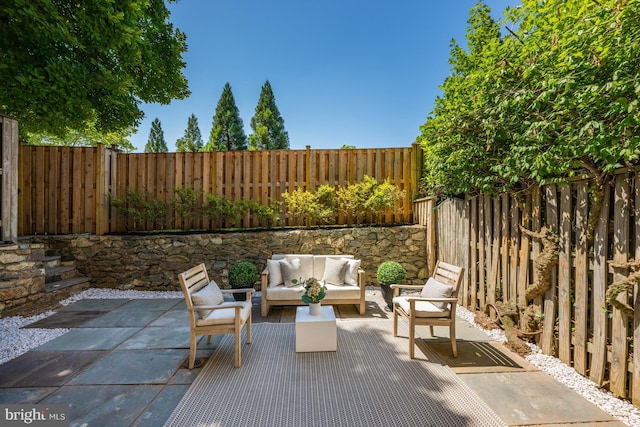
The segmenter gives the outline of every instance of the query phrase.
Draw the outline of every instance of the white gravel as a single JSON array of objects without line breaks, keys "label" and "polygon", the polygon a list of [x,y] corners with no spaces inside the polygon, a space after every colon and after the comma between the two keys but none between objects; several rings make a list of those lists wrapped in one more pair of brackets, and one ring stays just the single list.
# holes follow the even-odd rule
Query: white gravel
[{"label": "white gravel", "polygon": [[[526,357],[527,361],[542,371],[550,375],[558,381],[572,389],[603,410],[630,426],[640,426],[640,410],[627,401],[617,398],[611,393],[600,388],[594,383],[579,374],[572,368],[563,363],[559,359],[542,354],[539,347],[529,343],[533,353]],[[53,314],[53,310],[38,315],[29,317],[16,316],[0,319],[0,365],[32,349],[67,332],[70,329],[19,329]],[[83,299],[101,299],[116,298],[137,299],[160,298],[182,298],[182,292],[167,292],[125,291],[106,289],[90,289],[60,302],[64,306]],[[493,339],[502,343],[507,342],[502,330],[485,330],[474,322],[474,314],[462,307],[458,307],[457,315],[481,330]],[[367,294],[372,294],[368,289]]]}]

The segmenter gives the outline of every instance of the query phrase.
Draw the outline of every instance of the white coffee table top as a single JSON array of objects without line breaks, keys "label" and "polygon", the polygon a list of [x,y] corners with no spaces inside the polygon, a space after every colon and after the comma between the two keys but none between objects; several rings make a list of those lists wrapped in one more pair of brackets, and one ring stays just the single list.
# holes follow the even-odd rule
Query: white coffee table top
[{"label": "white coffee table top", "polygon": [[336,320],[335,314],[332,306],[321,306],[321,315],[310,315],[308,306],[298,306],[297,309],[295,322],[298,323],[311,322],[334,321]]}]

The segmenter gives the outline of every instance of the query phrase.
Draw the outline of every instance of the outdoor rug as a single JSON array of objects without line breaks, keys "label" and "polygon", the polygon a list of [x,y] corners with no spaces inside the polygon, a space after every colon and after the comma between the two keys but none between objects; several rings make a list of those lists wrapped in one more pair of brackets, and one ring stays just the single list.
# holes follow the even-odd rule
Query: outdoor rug
[{"label": "outdoor rug", "polygon": [[260,426],[265,427],[346,426],[505,426],[498,416],[481,400],[445,365],[427,359],[417,351],[415,360],[408,359],[406,338],[393,337],[391,320],[338,320],[338,348],[336,352],[295,353],[295,327],[293,323],[262,323],[253,325],[252,344],[242,344],[242,368],[234,368],[233,335],[226,334],[164,426]]}]

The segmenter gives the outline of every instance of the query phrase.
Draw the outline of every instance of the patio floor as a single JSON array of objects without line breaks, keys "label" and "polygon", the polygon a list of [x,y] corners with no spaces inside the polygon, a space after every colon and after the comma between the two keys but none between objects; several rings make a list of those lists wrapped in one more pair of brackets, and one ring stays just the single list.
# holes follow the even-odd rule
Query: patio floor
[{"label": "patio floor", "polygon": [[[57,310],[55,314],[28,326],[34,328],[71,328],[71,331],[0,366],[0,404],[70,404],[71,425],[106,426],[158,426],[164,423],[198,374],[200,369],[189,370],[185,368],[189,344],[188,322],[183,299],[111,299],[103,300],[85,299]],[[621,426],[625,425],[495,342],[466,322],[459,319],[457,326],[459,358],[451,359],[446,328],[436,328],[436,337],[430,337],[426,329],[417,331],[425,340],[418,343],[417,357],[435,357],[441,359],[509,425],[538,425]],[[294,322],[295,307],[273,308],[267,318],[260,317],[259,295],[254,300],[253,322]],[[391,315],[383,310],[384,303],[381,297],[367,295],[367,314],[363,317],[375,320],[391,320]],[[205,339],[200,339],[198,357],[207,359],[221,339],[218,335],[208,346]],[[353,306],[337,306],[335,315],[342,318],[362,318]]]}]

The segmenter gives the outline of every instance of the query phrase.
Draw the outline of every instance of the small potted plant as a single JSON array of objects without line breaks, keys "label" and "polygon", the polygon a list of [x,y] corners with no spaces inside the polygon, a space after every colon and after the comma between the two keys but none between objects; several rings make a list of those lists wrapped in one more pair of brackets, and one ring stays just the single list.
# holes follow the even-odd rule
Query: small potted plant
[{"label": "small potted plant", "polygon": [[380,285],[384,299],[387,304],[386,311],[392,311],[393,290],[389,286],[393,284],[404,284],[406,277],[406,271],[402,265],[395,261],[385,261],[378,267],[377,274],[377,279]]},{"label": "small potted plant", "polygon": [[326,286],[320,283],[316,278],[310,278],[303,282],[303,286],[305,291],[301,298],[303,302],[309,305],[310,315],[320,315],[320,303],[322,299],[326,296]]},{"label": "small potted plant", "polygon": [[[257,267],[252,263],[247,261],[243,261],[232,265],[229,269],[228,276],[229,285],[230,285],[232,289],[249,288],[253,288],[258,277]],[[246,300],[246,293],[234,293],[234,297],[236,301],[242,301]]]}]

